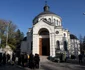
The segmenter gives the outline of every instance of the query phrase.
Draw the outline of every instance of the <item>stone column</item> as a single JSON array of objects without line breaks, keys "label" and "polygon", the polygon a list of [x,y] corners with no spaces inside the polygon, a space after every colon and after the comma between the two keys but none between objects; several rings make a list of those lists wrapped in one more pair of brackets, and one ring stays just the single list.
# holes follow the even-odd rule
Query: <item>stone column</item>
[{"label": "stone column", "polygon": [[35,56],[35,53],[39,54],[39,39],[37,34],[33,34],[33,51],[32,51]]},{"label": "stone column", "polygon": [[51,33],[50,36],[50,56],[54,57],[55,55],[55,44],[54,37],[54,33]]}]

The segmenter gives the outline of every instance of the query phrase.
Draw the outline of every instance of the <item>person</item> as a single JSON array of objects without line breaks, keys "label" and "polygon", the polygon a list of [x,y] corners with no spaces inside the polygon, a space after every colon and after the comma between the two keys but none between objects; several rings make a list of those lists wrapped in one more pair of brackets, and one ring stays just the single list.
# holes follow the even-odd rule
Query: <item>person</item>
[{"label": "person", "polygon": [[23,68],[24,66],[24,53],[22,53],[21,56],[21,61]]},{"label": "person", "polygon": [[19,55],[18,58],[18,65],[21,65],[21,55]]},{"label": "person", "polygon": [[24,66],[27,66],[28,58],[26,52],[24,55]]},{"label": "person", "polygon": [[8,63],[10,59],[10,55],[8,53],[6,57],[7,57],[7,63]]},{"label": "person", "polygon": [[39,68],[39,66],[40,58],[38,54],[35,54],[34,60],[35,62],[35,67],[38,68]]},{"label": "person", "polygon": [[3,62],[4,66],[6,63],[6,53],[4,53],[2,57]]},{"label": "person", "polygon": [[0,53],[0,66],[2,62],[2,53]]},{"label": "person", "polygon": [[29,68],[34,69],[34,55],[32,53],[28,56],[30,56],[29,61]]},{"label": "person", "polygon": [[14,65],[16,57],[14,52],[12,55],[12,65]]},{"label": "person", "polygon": [[82,58],[83,58],[82,54],[79,54],[79,63],[82,63]]}]

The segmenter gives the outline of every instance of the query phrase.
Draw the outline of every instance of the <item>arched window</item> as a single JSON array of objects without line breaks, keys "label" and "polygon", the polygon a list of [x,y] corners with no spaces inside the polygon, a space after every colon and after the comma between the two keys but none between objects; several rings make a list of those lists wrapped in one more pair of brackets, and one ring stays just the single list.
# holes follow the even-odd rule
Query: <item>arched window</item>
[{"label": "arched window", "polygon": [[59,23],[60,27],[61,25],[61,20]]},{"label": "arched window", "polygon": [[54,23],[56,23],[56,20],[54,18]]},{"label": "arched window", "polygon": [[66,34],[64,32],[64,37],[66,37]]},{"label": "arched window", "polygon": [[60,26],[60,21],[58,21],[58,25]]},{"label": "arched window", "polygon": [[48,21],[51,22],[51,18],[49,18]]},{"label": "arched window", "polygon": [[44,18],[42,18],[39,20],[44,20]]},{"label": "arched window", "polygon": [[68,42],[64,41],[64,50],[67,51],[67,43]]},{"label": "arched window", "polygon": [[57,46],[56,44],[58,50],[60,50],[60,42],[58,41],[56,42]]},{"label": "arched window", "polygon": [[48,21],[46,20],[48,19],[44,18],[45,21]]},{"label": "arched window", "polygon": [[58,19],[57,21],[57,26],[58,24]]}]

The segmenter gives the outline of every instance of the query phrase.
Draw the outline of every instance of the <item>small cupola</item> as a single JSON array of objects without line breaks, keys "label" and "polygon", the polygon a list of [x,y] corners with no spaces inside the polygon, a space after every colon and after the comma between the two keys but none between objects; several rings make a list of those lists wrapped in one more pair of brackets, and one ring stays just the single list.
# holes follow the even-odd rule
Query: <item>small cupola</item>
[{"label": "small cupola", "polygon": [[46,3],[43,9],[44,9],[44,12],[49,11],[49,7],[50,8],[47,4],[48,3]]}]

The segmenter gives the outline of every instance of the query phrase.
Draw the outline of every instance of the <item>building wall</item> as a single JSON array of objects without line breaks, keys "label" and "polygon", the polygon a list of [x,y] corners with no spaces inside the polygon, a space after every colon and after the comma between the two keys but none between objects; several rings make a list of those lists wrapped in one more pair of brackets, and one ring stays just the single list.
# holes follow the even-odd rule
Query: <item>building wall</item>
[{"label": "building wall", "polygon": [[73,55],[78,56],[80,53],[80,44],[79,40],[75,39],[71,39],[71,44],[70,51],[70,55]]},{"label": "building wall", "polygon": [[49,25],[45,23],[41,20],[41,21],[36,24],[35,25],[33,28],[33,54],[38,53],[39,55],[39,34],[38,33],[41,28],[45,28],[49,31],[50,41],[50,55],[53,56],[55,55],[55,51],[54,42],[54,27]]},{"label": "building wall", "polygon": [[[50,45],[50,56],[54,57],[56,52],[55,53],[57,46],[56,42],[59,41],[60,43],[60,49],[61,51],[65,51],[64,48],[64,41],[68,42],[67,43],[67,48],[69,52],[70,56],[72,54],[76,54],[76,56],[79,52],[80,51],[79,47],[80,49],[79,41],[77,41],[75,42],[70,39],[70,32],[66,29],[63,28],[61,24],[61,18],[55,15],[49,14],[47,15],[43,15],[35,19],[36,22],[32,23],[34,24],[32,28],[28,30],[27,37],[27,41],[26,42],[22,42],[22,46],[21,47],[23,46],[22,51],[26,51],[30,54],[32,52],[34,53],[32,54],[38,53],[39,55],[39,38],[43,36],[40,36],[39,34],[39,30],[43,28],[45,28],[49,31]],[[46,19],[49,23],[44,22],[43,19]],[[59,33],[55,33],[58,31],[59,31]],[[76,49],[77,46],[78,49]],[[75,49],[74,47],[75,45]],[[32,47],[32,51],[31,49]]]},{"label": "building wall", "polygon": [[27,45],[28,47],[27,41],[22,41],[21,46],[21,52],[28,52],[28,50]]}]

